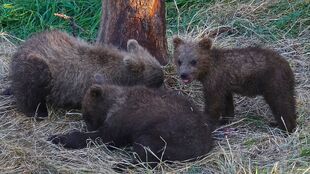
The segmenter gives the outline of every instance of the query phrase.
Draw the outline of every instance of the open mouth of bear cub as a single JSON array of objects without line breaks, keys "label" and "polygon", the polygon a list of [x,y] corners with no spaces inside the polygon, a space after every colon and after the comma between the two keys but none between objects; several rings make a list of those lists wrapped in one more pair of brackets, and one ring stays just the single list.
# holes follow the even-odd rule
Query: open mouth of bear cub
[{"label": "open mouth of bear cub", "polygon": [[194,80],[192,78],[188,76],[189,77],[183,78],[185,77],[182,78],[181,76],[181,79],[184,84],[188,84],[192,82]]},{"label": "open mouth of bear cub", "polygon": [[192,82],[192,80],[190,79],[182,79],[182,82],[186,84],[188,84]]}]

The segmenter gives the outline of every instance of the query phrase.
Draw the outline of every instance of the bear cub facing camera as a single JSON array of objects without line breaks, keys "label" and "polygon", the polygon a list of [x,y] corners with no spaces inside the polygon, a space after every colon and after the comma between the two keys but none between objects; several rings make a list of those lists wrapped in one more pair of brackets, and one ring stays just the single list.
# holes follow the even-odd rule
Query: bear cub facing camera
[{"label": "bear cub facing camera", "polygon": [[[133,145],[133,151],[137,153],[142,162],[148,162],[153,167],[159,162],[158,158],[163,160],[178,161],[193,159],[206,154],[210,151],[212,144],[211,132],[203,117],[202,113],[196,109],[194,105],[184,97],[161,90],[155,90],[141,86],[127,87],[123,87],[111,85],[102,85],[94,84],[87,92],[84,98],[82,107],[83,117],[89,131],[96,131],[94,132],[82,132],[74,131],[70,133],[62,135],[55,135],[49,138],[54,144],[61,144],[68,148],[83,148],[87,146],[86,140],[90,139],[94,140],[99,137],[105,143],[113,142],[113,146],[120,147],[129,145]],[[156,156],[146,150],[145,147],[149,148]]]},{"label": "bear cub facing camera", "polygon": [[209,121],[215,125],[222,116],[222,121],[225,122],[234,116],[233,94],[235,93],[247,96],[251,96],[262,95],[270,107],[279,127],[291,133],[296,126],[296,117],[294,91],[294,75],[288,62],[277,53],[272,50],[254,47],[229,49],[212,48],[212,41],[206,37],[197,42],[193,41],[186,41],[179,38],[175,37],[173,41],[174,45],[174,60],[177,67],[178,74],[184,83],[189,83],[195,79],[203,83],[205,102],[205,110]]},{"label": "bear cub facing camera", "polygon": [[158,61],[135,40],[129,40],[127,44],[127,51],[121,51],[109,45],[92,45],[71,36],[63,32],[55,30],[36,34],[22,44],[14,55],[12,61],[11,67],[12,91],[16,98],[17,108],[28,116],[34,116],[36,112],[38,117],[42,117],[47,116],[46,102],[52,104],[58,107],[73,109],[74,108],[80,108],[82,99],[87,89],[91,86],[93,75],[97,73],[103,74],[106,81],[115,84],[129,86],[139,84],[143,84],[147,86],[156,88],[162,85],[164,77],[161,66]]}]

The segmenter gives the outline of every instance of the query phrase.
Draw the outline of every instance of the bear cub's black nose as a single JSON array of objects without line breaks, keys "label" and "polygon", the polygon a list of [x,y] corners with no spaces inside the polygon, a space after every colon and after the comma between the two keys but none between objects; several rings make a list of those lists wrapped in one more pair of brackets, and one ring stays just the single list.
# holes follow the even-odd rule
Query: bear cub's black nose
[{"label": "bear cub's black nose", "polygon": [[188,78],[188,74],[184,73],[183,73],[180,75],[181,79],[187,79]]}]

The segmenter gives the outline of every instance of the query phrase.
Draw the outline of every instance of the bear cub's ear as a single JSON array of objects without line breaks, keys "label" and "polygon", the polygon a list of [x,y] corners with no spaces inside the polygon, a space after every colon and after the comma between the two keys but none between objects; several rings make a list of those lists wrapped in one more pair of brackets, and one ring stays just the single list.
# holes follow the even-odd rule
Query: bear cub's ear
[{"label": "bear cub's ear", "polygon": [[135,73],[139,73],[144,71],[144,64],[141,62],[130,56],[126,56],[123,60],[124,63],[127,68],[131,71]]},{"label": "bear cub's ear", "polygon": [[90,95],[94,98],[96,98],[102,96],[103,92],[101,86],[99,85],[94,85],[90,87]]},{"label": "bear cub's ear", "polygon": [[198,43],[199,47],[205,49],[211,49],[212,45],[212,40],[206,37],[202,38]]},{"label": "bear cub's ear", "polygon": [[173,42],[174,48],[177,48],[180,44],[184,44],[184,41],[180,38],[178,36],[174,36],[173,38]]},{"label": "bear cub's ear", "polygon": [[138,40],[133,39],[129,39],[127,42],[127,51],[131,53],[137,53],[141,47],[137,41]]}]

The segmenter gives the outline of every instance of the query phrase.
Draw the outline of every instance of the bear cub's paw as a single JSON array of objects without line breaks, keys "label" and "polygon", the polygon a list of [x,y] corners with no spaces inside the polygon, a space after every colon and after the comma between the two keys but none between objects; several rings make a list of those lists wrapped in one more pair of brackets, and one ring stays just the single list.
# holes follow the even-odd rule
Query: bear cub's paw
[{"label": "bear cub's paw", "polygon": [[76,130],[71,132],[67,134],[59,134],[53,135],[48,138],[48,141],[50,141],[54,144],[60,145],[64,147],[64,148],[71,149],[78,149],[85,148],[87,145],[86,139],[84,137],[84,133]]}]

